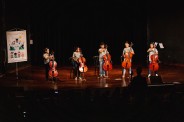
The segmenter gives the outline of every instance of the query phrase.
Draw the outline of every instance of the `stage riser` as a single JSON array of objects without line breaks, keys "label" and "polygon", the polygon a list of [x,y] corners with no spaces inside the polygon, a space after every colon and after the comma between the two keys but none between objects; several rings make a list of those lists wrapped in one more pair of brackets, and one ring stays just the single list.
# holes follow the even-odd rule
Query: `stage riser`
[{"label": "stage riser", "polygon": [[[26,90],[22,87],[2,87],[1,89],[0,87],[0,92],[1,96],[24,97],[40,98],[49,97],[79,97],[83,98],[87,97],[123,97],[131,94],[130,88],[126,87],[106,88],[90,88],[66,89],[60,88],[62,89],[55,89],[45,90],[41,89],[37,90],[36,89],[30,90]],[[159,84],[161,85],[150,85],[148,86],[146,95],[150,96],[153,95],[157,95],[174,94],[184,94],[184,85],[170,85],[172,84],[165,85]]]}]

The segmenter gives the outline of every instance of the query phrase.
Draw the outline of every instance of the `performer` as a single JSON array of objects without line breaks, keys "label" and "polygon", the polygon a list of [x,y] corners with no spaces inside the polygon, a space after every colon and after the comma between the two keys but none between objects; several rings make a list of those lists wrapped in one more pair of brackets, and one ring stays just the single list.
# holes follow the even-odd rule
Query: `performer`
[{"label": "performer", "polygon": [[103,68],[103,62],[104,64],[103,56],[107,54],[108,53],[109,53],[106,47],[105,48],[105,44],[106,43],[102,42],[100,43],[100,47],[98,51],[99,53],[99,73],[100,77],[104,77],[105,78],[106,77],[106,73],[104,69]]},{"label": "performer", "polygon": [[[150,48],[146,51],[149,53],[148,56],[148,62],[149,60],[148,69],[149,69],[148,72],[148,77],[150,77],[152,73],[149,66],[152,62],[151,57],[151,55],[158,54],[158,51],[155,46],[154,42],[150,43]],[[155,75],[158,76],[158,71],[154,71]]]},{"label": "performer", "polygon": [[[129,63],[130,64],[128,68],[128,70],[129,70],[129,74],[131,77],[132,72],[131,63],[132,63],[132,59],[130,59],[133,58],[129,55],[134,55],[135,54],[133,48],[132,49],[132,44],[131,42],[131,46],[127,40],[125,43],[125,48],[123,50],[122,55],[124,58],[125,63],[126,61],[126,58],[130,58],[128,61],[127,63]],[[126,69],[127,69],[126,67],[123,67],[122,70],[122,78],[124,78],[126,73]]]},{"label": "performer", "polygon": [[45,68],[45,77],[48,82],[49,79],[49,75],[48,77],[49,69],[50,56],[49,53],[49,48],[45,48],[44,51],[43,56]]},{"label": "performer", "polygon": [[77,79],[81,80],[82,78],[81,79],[81,74],[79,70],[79,66],[80,66],[78,59],[83,56],[82,52],[80,47],[77,47],[73,53],[72,57],[73,61],[72,59],[73,63],[72,61],[74,68],[74,72],[75,80],[79,80]]}]

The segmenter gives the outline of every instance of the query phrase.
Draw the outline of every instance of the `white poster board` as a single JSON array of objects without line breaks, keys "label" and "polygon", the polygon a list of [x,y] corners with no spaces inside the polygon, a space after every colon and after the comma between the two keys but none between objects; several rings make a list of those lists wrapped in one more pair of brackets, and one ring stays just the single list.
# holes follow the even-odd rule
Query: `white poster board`
[{"label": "white poster board", "polygon": [[24,31],[8,31],[6,32],[7,42],[7,47],[8,59],[8,63],[20,62],[27,61],[28,57],[27,56],[27,45],[26,30],[22,30]]}]

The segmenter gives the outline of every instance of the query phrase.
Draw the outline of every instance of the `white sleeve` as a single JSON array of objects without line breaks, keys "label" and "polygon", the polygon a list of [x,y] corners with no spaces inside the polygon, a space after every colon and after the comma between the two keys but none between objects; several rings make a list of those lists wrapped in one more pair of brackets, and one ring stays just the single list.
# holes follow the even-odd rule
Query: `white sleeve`
[{"label": "white sleeve", "polygon": [[125,49],[123,49],[123,56],[125,53]]},{"label": "white sleeve", "polygon": [[72,57],[75,57],[75,53],[74,51]]},{"label": "white sleeve", "polygon": [[134,51],[132,47],[130,47],[130,52],[133,52],[134,54]]},{"label": "white sleeve", "polygon": [[47,59],[46,58],[46,54],[43,54],[43,58]]},{"label": "white sleeve", "polygon": [[158,53],[158,51],[155,47],[155,52]]},{"label": "white sleeve", "polygon": [[102,48],[98,49],[98,52],[101,53],[101,49]]},{"label": "white sleeve", "polygon": [[110,53],[109,52],[106,48],[106,53]]}]

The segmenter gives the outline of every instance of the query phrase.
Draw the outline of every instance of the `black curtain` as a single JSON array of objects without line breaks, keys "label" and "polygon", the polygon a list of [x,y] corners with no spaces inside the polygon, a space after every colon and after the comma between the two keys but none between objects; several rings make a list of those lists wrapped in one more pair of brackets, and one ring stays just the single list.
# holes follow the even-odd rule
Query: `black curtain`
[{"label": "black curtain", "polygon": [[32,55],[32,63],[37,65],[43,64],[42,54],[45,47],[52,49],[55,51],[56,60],[58,64],[63,66],[70,65],[69,58],[72,54],[74,47],[79,46],[81,47],[89,65],[93,65],[93,56],[98,55],[99,43],[102,41],[107,43],[109,52],[111,53],[113,64],[120,64],[120,57],[126,40],[131,41],[135,44],[133,47],[136,54],[134,58],[134,62],[138,64],[144,64],[146,60],[146,12],[146,8],[145,4],[140,3],[136,3],[132,1],[120,2],[93,1],[93,2],[74,1],[72,2],[68,2],[64,4],[50,3],[44,4],[40,10],[40,7],[32,9],[31,24],[31,32],[32,38],[34,42],[31,49]]}]

